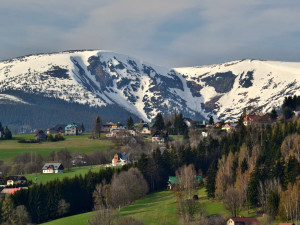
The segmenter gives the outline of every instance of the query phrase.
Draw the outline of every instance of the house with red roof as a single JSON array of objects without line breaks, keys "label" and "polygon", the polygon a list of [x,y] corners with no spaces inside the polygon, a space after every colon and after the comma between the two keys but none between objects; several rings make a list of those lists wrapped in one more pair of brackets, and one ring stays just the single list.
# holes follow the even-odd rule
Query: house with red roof
[{"label": "house with red roof", "polygon": [[258,218],[252,217],[234,217],[230,218],[227,222],[227,225],[258,225],[261,223],[256,219]]}]

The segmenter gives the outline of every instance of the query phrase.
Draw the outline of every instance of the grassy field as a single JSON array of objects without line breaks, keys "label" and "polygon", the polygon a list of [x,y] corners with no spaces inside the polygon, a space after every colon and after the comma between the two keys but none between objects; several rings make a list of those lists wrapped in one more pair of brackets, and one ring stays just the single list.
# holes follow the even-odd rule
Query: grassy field
[{"label": "grassy field", "polygon": [[93,212],[87,212],[89,213],[85,213],[72,216],[66,217],[59,219],[55,220],[45,223],[42,224],[44,225],[86,225],[88,224],[87,220],[93,216]]},{"label": "grassy field", "polygon": [[28,179],[26,180],[32,180],[34,183],[35,181],[35,177],[37,177],[37,183],[45,183],[49,181],[57,179],[61,180],[66,177],[73,178],[71,177],[75,177],[75,175],[83,175],[87,174],[90,170],[96,172],[94,171],[99,171],[102,167],[95,165],[97,166],[92,166],[74,167],[70,169],[72,170],[68,171],[67,168],[64,173],[60,174],[45,174],[41,173],[33,174],[26,174],[22,176],[24,176]]},{"label": "grassy field", "polygon": [[[169,191],[162,191],[150,194],[144,198],[135,202],[135,203],[122,208],[120,212],[121,216],[130,216],[138,219],[142,221],[146,224],[161,224],[164,222],[175,225],[178,224],[177,205],[175,197],[173,192]],[[213,202],[208,200],[204,189],[200,189],[199,194],[200,202],[204,204],[206,208],[206,215],[227,215],[228,213],[224,206],[219,202]],[[90,213],[86,213],[78,215],[64,218],[46,223],[44,224],[51,225],[69,224],[80,225],[87,225],[87,219],[93,215]],[[74,217],[79,218],[77,222],[73,217]]]},{"label": "grassy field", "polygon": [[[175,197],[173,192],[169,191],[162,191],[150,194],[144,198],[135,202],[135,203],[122,208],[120,212],[121,216],[130,216],[140,220],[146,224],[154,225],[159,224],[165,223],[174,225],[179,224],[179,220],[176,209],[177,205]],[[222,203],[217,201],[212,201],[208,199],[204,188],[198,191],[198,194],[200,203],[205,207],[205,216],[217,215],[221,215],[225,218],[229,218],[230,213],[227,211]],[[61,225],[65,224],[80,225],[88,225],[87,220],[93,216],[93,212],[88,212],[90,213],[86,213],[68,217],[44,223],[44,225]],[[255,216],[254,211],[250,212],[250,215],[246,210],[241,212],[240,216],[250,217]],[[271,225],[278,225],[280,222],[276,221]],[[263,218],[259,218],[260,220]]]},{"label": "grassy field", "polygon": [[64,141],[54,142],[32,143],[18,143],[17,138],[28,139],[34,139],[35,136],[33,134],[29,135],[14,135],[14,140],[6,140],[0,141],[0,160],[7,161],[20,154],[25,153],[35,152],[40,154],[43,156],[48,154],[52,151],[58,151],[63,149],[67,149],[71,152],[75,152],[78,151],[82,152],[87,153],[91,152],[95,150],[103,150],[110,149],[114,147],[114,145],[111,140],[107,139],[100,140],[96,140],[88,139],[91,134],[86,134],[75,136],[65,136],[66,139]]}]

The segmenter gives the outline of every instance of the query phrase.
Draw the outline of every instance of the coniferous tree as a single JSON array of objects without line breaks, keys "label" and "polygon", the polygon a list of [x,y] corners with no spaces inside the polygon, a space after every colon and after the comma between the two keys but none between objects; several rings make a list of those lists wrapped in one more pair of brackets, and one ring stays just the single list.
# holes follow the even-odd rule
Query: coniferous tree
[{"label": "coniferous tree", "polygon": [[209,122],[207,122],[211,125],[215,124],[214,123],[214,119],[212,115],[209,117]]},{"label": "coniferous tree", "polygon": [[2,139],[4,135],[4,129],[1,122],[0,123],[0,139]]},{"label": "coniferous tree", "polygon": [[126,128],[129,130],[133,130],[134,128],[134,122],[131,116],[130,116],[127,121]]},{"label": "coniferous tree", "polygon": [[13,202],[10,196],[11,195],[6,195],[4,200],[2,204],[2,210],[1,208],[2,214],[2,222],[6,222],[8,224],[14,224],[14,219],[15,221],[14,214],[14,207]]},{"label": "coniferous tree", "polygon": [[208,170],[207,169],[207,174],[206,191],[209,198],[214,198],[215,196],[215,189],[216,177],[218,169],[217,166],[217,162],[215,161],[211,163]]},{"label": "coniferous tree", "polygon": [[156,130],[162,130],[166,127],[165,126],[162,114],[160,113],[158,113],[155,119],[155,124],[154,122],[153,128]]},{"label": "coniferous tree", "polygon": [[82,133],[84,133],[85,129],[85,127],[83,123],[81,125],[82,129]]},{"label": "coniferous tree", "polygon": [[96,136],[100,137],[101,132],[102,122],[101,117],[98,115],[97,115],[94,120],[93,124],[93,128],[92,133],[94,137]]},{"label": "coniferous tree", "polygon": [[271,112],[270,117],[272,120],[276,120],[278,116],[277,112],[275,108],[273,108]]},{"label": "coniferous tree", "polygon": [[8,140],[12,139],[12,134],[10,130],[9,130],[7,126],[6,127],[4,133],[4,139]]}]

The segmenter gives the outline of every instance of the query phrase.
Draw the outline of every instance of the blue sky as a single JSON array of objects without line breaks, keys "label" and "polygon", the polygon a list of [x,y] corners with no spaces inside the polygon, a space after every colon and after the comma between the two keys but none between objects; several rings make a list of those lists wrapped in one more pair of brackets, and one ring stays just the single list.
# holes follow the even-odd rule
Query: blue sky
[{"label": "blue sky", "polygon": [[207,0],[96,0],[83,1],[79,0],[49,0],[45,1],[37,0],[2,0],[0,10],[0,60],[29,54],[78,49],[93,49],[110,50],[129,55],[154,64],[172,67],[190,66],[211,64],[247,58],[258,59],[288,61],[300,61],[300,2],[296,0],[279,1],[275,0],[253,0],[249,1],[233,0],[221,0],[215,1]]}]

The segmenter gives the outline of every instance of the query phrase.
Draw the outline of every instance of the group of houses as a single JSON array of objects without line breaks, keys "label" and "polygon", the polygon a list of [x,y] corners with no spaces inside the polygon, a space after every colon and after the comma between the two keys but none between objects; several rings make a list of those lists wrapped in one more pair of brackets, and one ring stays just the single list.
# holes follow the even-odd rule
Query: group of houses
[{"label": "group of houses", "polygon": [[104,132],[107,132],[106,137],[128,136],[135,136],[138,134],[151,134],[151,128],[152,124],[148,123],[138,123],[134,124],[134,128],[132,129],[126,129],[126,127],[122,124],[119,122],[116,123],[110,122],[109,123],[103,124],[101,129],[103,133]]},{"label": "group of houses", "polygon": [[83,125],[73,123],[71,124],[58,124],[51,128],[48,128],[46,132],[44,130],[40,129],[35,132],[36,138],[36,140],[40,142],[42,141],[46,141],[49,135],[67,135],[65,136],[77,135],[83,133]]}]

